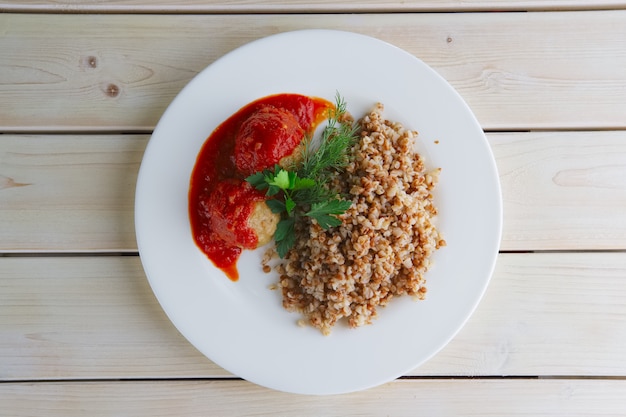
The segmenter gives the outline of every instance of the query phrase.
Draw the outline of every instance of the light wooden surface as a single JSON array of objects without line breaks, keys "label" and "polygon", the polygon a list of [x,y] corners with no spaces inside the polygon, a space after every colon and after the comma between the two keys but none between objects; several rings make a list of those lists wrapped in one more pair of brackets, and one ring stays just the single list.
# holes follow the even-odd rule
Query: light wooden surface
[{"label": "light wooden surface", "polygon": [[[0,416],[220,416],[265,415],[519,416],[626,415],[626,73],[626,2],[614,0],[521,0],[331,1],[85,0],[0,0],[0,57]],[[493,279],[481,304],[460,333],[432,360],[398,380],[364,392],[320,398],[274,392],[240,380],[201,355],[172,326],[150,290],[137,254],[133,220],[134,189],[139,165],[151,131],[169,102],[195,74],[230,50],[269,34],[304,28],[344,29],[371,35],[398,45],[430,64],[462,94],[485,129],[499,169],[504,205],[503,243]]]},{"label": "light wooden surface", "polygon": [[224,54],[252,40],[279,32],[308,28],[342,29],[371,35],[392,43],[414,54],[430,65],[452,84],[469,104],[486,130],[575,129],[626,129],[626,88],[625,11],[523,13],[399,14],[327,14],[306,16],[280,15],[107,15],[0,14],[2,60],[0,65],[3,75],[3,99],[0,103],[0,127],[6,131],[116,131],[151,131],[166,107],[185,84],[202,69]]},{"label": "light wooden surface", "polygon": [[0,10],[10,11],[65,12],[157,12],[162,13],[185,12],[241,13],[280,12],[367,12],[420,11],[424,12],[443,11],[502,11],[555,10],[583,10],[626,9],[626,2],[622,0],[413,0],[397,1],[363,0],[359,1],[343,0],[339,1],[325,0],[318,1],[292,0],[218,0],[211,1],[201,0],[102,0],[98,1],[88,0],[1,0]]},{"label": "light wooden surface", "polygon": [[[0,354],[4,361],[3,378],[14,381],[54,380],[59,379],[184,377],[197,378],[232,376],[207,360],[186,342],[169,321],[152,294],[137,256],[91,256],[87,257],[0,257],[0,276],[2,280],[0,303],[6,309],[0,317],[0,329],[4,331]],[[437,356],[409,374],[415,376],[482,376],[505,375],[550,377],[579,375],[626,377],[626,355],[623,350],[623,341],[626,337],[626,258],[620,253],[561,254],[501,254],[492,283],[474,316],[455,339]]]},{"label": "light wooden surface", "polygon": [[[135,180],[149,135],[96,135],[74,134],[47,135],[7,134],[0,139],[0,186],[7,200],[0,208],[0,228],[3,232],[0,250],[7,252],[57,251],[72,252],[132,252],[137,250],[134,232],[133,213]],[[505,221],[501,249],[507,251],[518,250],[569,250],[626,249],[626,176],[624,172],[626,157],[626,132],[619,131],[569,132],[523,132],[489,133],[488,138],[496,158],[503,190]]]},{"label": "light wooden surface", "polygon": [[554,417],[589,416],[622,417],[626,406],[626,383],[622,380],[544,380],[510,379],[502,380],[486,379],[478,380],[422,379],[418,380],[398,380],[368,391],[345,395],[324,397],[290,395],[267,390],[242,381],[145,381],[46,383],[10,384],[0,391],[0,400],[6,408],[17,411],[10,416],[25,417],[44,415],[54,417],[95,416],[128,416],[147,417],[227,415],[316,417],[325,416],[391,416],[412,417],[417,415],[438,416],[484,416],[489,417],[512,416]]}]

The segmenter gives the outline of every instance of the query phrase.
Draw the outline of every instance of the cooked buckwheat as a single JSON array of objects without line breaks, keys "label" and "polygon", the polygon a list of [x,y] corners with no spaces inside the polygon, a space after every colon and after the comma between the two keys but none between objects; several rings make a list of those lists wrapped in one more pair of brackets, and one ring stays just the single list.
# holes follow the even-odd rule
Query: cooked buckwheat
[{"label": "cooked buckwheat", "polygon": [[371,323],[377,315],[377,307],[386,305],[394,296],[409,295],[422,300],[426,294],[424,273],[429,269],[431,253],[446,243],[432,222],[438,211],[433,204],[432,191],[438,179],[439,168],[427,173],[422,156],[414,152],[414,143],[417,138],[417,132],[405,129],[401,124],[383,119],[383,104],[377,104],[373,110],[358,122],[360,127],[360,139],[351,151],[352,158],[344,173],[338,173],[331,186],[352,201],[352,207],[341,217],[343,224],[325,231],[313,220],[305,218],[296,226],[297,242],[277,268],[280,276],[279,286],[283,296],[283,305],[287,310],[300,312],[309,323],[328,335],[336,322],[344,317],[351,328]]}]

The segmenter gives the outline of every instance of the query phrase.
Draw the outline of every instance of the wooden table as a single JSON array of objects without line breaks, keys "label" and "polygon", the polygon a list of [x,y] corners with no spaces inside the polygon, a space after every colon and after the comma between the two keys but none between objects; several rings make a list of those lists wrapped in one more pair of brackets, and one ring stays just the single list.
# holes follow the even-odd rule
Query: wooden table
[{"label": "wooden table", "polygon": [[[391,415],[395,416],[626,415],[626,9],[626,0],[340,0],[305,3],[299,0],[0,0],[0,113],[0,416],[80,416]],[[134,189],[138,168],[150,133],[170,101],[192,77],[223,54],[254,39],[280,32],[306,28],[332,28],[364,33],[396,44],[428,63],[457,89],[479,118],[496,157],[503,191],[504,227],[501,251],[490,287],[474,315],[454,340],[428,363],[397,380],[364,392],[319,398],[275,392],[237,378],[206,359],[181,336],[166,317],[148,285],[138,257],[133,222]]]}]

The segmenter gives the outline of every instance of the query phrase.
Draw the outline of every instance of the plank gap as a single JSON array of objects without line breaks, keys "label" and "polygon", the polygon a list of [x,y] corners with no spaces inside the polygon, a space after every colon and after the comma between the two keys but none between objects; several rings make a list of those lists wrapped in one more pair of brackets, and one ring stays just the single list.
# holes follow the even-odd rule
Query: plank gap
[{"label": "plank gap", "polygon": [[151,15],[173,14],[182,15],[219,15],[268,14],[281,15],[306,14],[343,14],[406,13],[480,13],[489,12],[508,13],[531,12],[594,11],[619,10],[626,9],[626,4],[616,4],[612,2],[586,2],[570,3],[566,5],[556,5],[537,2],[533,4],[516,1],[499,4],[482,4],[478,2],[461,4],[451,2],[447,5],[430,2],[403,2],[398,6],[383,3],[379,5],[359,3],[355,5],[351,3],[339,2],[330,5],[326,3],[300,5],[300,4],[279,3],[264,5],[238,4],[214,2],[210,4],[171,5],[156,3],[150,6],[98,4],[81,4],[74,6],[61,8],[56,6],[18,3],[19,4],[4,3],[0,4],[0,12],[18,14],[99,14],[103,15],[122,14]]},{"label": "plank gap", "polygon": [[[122,382],[179,382],[244,381],[244,379],[236,376],[225,376],[223,377],[170,377],[130,378],[84,378],[56,379],[52,378],[42,379],[10,379],[0,380],[0,385],[5,384],[31,384],[35,383],[40,384],[69,383],[99,383]],[[549,380],[609,380],[626,381],[626,376],[600,375],[570,375],[558,376],[508,375],[504,376],[498,375],[468,376],[458,375],[408,375],[397,378],[397,380],[538,380],[542,379]]]},{"label": "plank gap", "polygon": [[84,130],[78,129],[58,129],[45,127],[47,128],[35,129],[9,128],[4,128],[4,130],[0,131],[0,135],[6,134],[9,135],[82,135],[88,136],[101,135],[150,135],[154,132],[152,128],[134,128],[115,129],[101,128],[97,127],[93,129]]},{"label": "plank gap", "polygon": [[526,251],[522,250],[516,251],[517,250],[501,251],[498,253],[502,254],[518,254],[522,253],[545,254],[582,254],[587,253],[591,254],[598,253],[626,253],[626,248],[619,248],[617,249],[570,249],[566,250],[560,249],[550,249],[532,250]]},{"label": "plank gap", "polygon": [[59,258],[66,257],[64,258],[73,257],[98,257],[135,256],[139,256],[139,251],[115,251],[113,252],[6,252],[0,253],[0,257],[27,258],[31,258],[35,257],[42,258],[48,258],[55,257]]},{"label": "plank gap", "polygon": [[162,381],[171,382],[193,382],[228,381],[245,381],[241,378],[232,376],[226,376],[224,377],[162,377],[140,378],[67,378],[69,379],[62,378],[56,379],[52,378],[38,379],[8,379],[0,380],[0,385],[5,384],[31,384],[36,383],[40,384],[63,383],[98,383],[121,382],[158,382]]}]

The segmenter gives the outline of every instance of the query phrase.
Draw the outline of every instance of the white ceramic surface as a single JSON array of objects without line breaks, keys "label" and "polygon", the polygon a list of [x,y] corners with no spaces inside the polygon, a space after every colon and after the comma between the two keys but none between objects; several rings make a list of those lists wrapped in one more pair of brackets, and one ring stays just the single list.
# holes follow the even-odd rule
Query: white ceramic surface
[{"label": "white ceramic surface", "polygon": [[[160,119],[146,150],[137,182],[135,216],[137,239],[142,262],[151,286],[165,312],[177,328],[199,351],[228,371],[257,384],[282,391],[309,394],[334,394],[366,389],[395,379],[422,364],[448,343],[471,315],[486,289],[495,264],[501,236],[502,211],[499,181],[491,150],[475,117],[457,92],[433,70],[411,54],[379,40],[354,33],[323,30],[310,30],[283,33],[255,41],[228,53],[197,75],[177,96]],[[344,97],[353,116],[360,117],[378,101],[385,104],[386,116],[420,132],[420,151],[425,153],[430,165],[443,168],[434,199],[439,209],[438,224],[448,244],[435,254],[435,265],[427,275],[428,296],[424,302],[399,297],[381,311],[375,323],[355,330],[339,324],[327,338],[313,328],[296,326],[298,315],[283,310],[279,292],[267,288],[277,277],[260,271],[261,250],[245,252],[239,262],[240,281],[232,282],[212,264],[193,243],[188,218],[188,191],[190,175],[201,146],[216,126],[241,107],[262,96],[287,92],[305,94],[333,100],[337,91]]]}]

